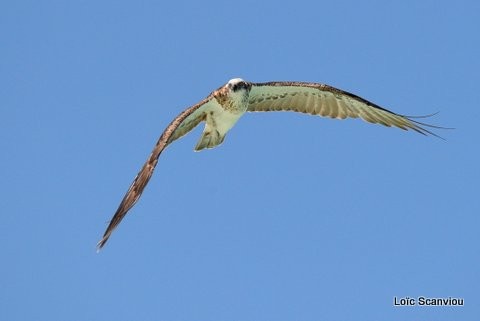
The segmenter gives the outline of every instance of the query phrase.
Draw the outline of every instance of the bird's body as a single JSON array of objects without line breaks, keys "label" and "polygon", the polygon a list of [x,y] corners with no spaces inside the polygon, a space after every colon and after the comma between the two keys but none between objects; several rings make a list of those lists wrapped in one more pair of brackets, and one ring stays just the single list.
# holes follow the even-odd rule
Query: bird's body
[{"label": "bird's body", "polygon": [[186,134],[205,120],[205,128],[194,150],[198,151],[218,146],[223,142],[226,134],[246,112],[277,111],[292,111],[340,119],[359,117],[371,123],[378,123],[389,127],[394,126],[405,130],[410,129],[425,135],[429,134],[436,135],[421,126],[435,127],[415,121],[410,117],[394,113],[360,97],[342,90],[323,84],[299,82],[284,82],[250,83],[239,78],[235,78],[213,92],[203,100],[197,104],[188,108],[175,118],[163,132],[152,152],[125,195],[98,245],[99,249],[103,247],[113,231],[130,209],[138,200],[150,178],[162,152],[169,144]]},{"label": "bird's body", "polygon": [[[206,103],[203,108],[198,109],[198,112],[202,113],[206,123],[205,128],[195,150],[199,151],[205,148],[212,148],[222,143],[226,134],[247,110],[248,106],[248,98],[251,85],[238,78],[228,82],[226,86],[220,88],[212,93],[213,98]],[[194,118],[199,116],[192,116]]]}]

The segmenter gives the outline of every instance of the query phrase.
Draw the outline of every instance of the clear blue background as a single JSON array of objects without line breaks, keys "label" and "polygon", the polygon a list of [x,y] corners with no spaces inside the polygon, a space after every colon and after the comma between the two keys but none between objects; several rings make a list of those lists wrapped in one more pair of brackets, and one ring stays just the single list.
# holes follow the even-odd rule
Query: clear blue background
[{"label": "clear blue background", "polygon": [[[16,1],[0,3],[0,148],[1,152],[0,219],[0,320],[472,320],[480,318],[479,201],[479,56],[480,6],[478,1],[140,1]],[[200,128],[168,148],[142,198],[118,228],[103,251],[96,253],[95,246],[123,195],[166,125],[180,112],[235,76],[251,81],[292,80],[322,82],[348,90],[404,115],[420,115],[441,111],[428,122],[457,129],[435,131],[447,141],[355,120],[339,121],[290,113],[248,114],[237,123],[221,147],[199,153],[191,152],[200,134]],[[464,297],[465,307],[393,307],[393,297]]]}]

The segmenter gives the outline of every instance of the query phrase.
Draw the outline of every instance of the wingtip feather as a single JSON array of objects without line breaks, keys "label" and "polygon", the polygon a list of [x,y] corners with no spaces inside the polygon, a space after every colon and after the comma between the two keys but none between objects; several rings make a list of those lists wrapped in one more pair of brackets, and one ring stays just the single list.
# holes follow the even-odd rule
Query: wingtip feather
[{"label": "wingtip feather", "polygon": [[99,253],[102,249],[106,243],[108,239],[109,238],[105,236],[97,243],[96,248],[96,252]]}]

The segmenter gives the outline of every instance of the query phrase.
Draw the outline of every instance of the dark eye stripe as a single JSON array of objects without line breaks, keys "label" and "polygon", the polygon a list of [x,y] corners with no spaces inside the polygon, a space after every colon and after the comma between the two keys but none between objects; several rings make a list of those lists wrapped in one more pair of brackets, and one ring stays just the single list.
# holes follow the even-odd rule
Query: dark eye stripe
[{"label": "dark eye stripe", "polygon": [[247,83],[248,82],[241,81],[243,82],[235,83],[237,84],[233,85],[232,90],[235,91],[242,89],[242,88],[247,89],[249,87]]}]

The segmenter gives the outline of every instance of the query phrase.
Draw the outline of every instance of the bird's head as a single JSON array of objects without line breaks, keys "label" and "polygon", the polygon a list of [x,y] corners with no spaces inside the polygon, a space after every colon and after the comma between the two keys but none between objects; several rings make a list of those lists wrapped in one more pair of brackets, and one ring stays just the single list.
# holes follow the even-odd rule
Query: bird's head
[{"label": "bird's head", "polygon": [[250,91],[252,87],[252,84],[239,78],[235,78],[230,80],[224,85],[212,93],[220,103],[224,106],[236,106],[231,108],[242,110],[245,111],[248,105],[248,100]]},{"label": "bird's head", "polygon": [[240,92],[238,91],[246,90],[248,93],[250,90],[252,85],[250,84],[252,83],[247,82],[240,78],[235,78],[230,80],[229,80],[226,86],[229,90],[235,93]]}]

